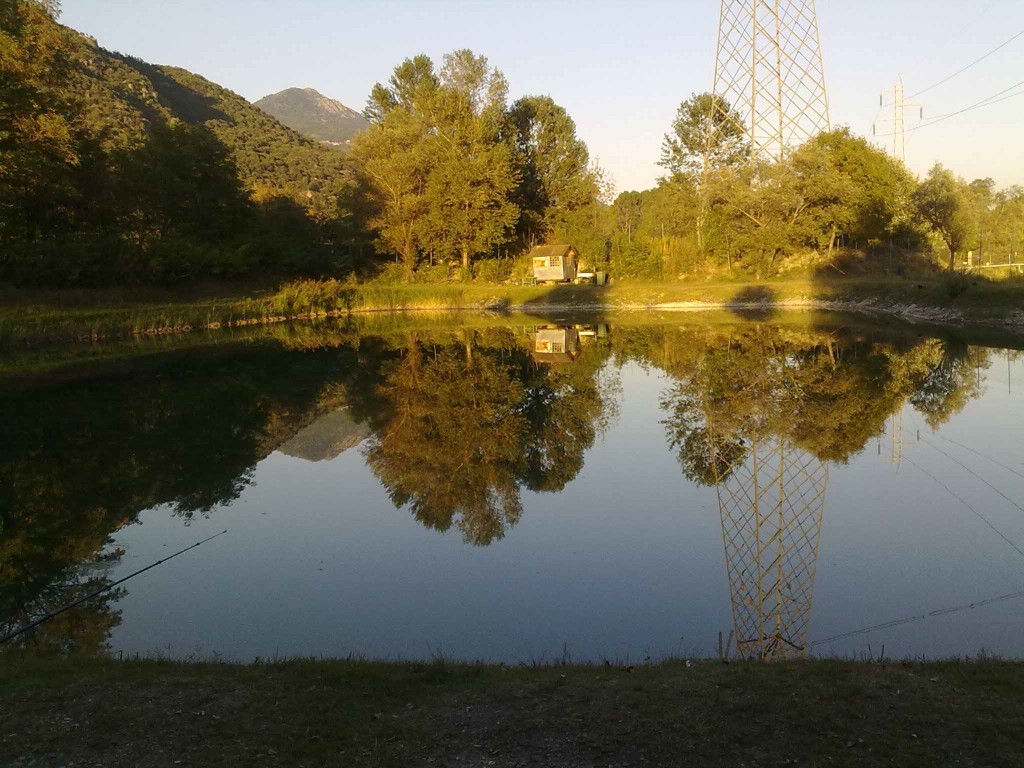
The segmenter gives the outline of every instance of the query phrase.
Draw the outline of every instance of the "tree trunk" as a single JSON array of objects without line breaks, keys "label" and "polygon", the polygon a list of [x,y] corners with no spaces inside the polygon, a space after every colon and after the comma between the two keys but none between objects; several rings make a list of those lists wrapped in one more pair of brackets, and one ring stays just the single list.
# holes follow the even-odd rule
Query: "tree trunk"
[{"label": "tree trunk", "polygon": [[402,255],[405,271],[405,277],[407,282],[413,282],[415,269],[416,253],[411,234],[407,234],[406,237]]},{"label": "tree trunk", "polygon": [[948,268],[951,273],[955,271],[955,252],[953,248],[949,246],[949,266]]},{"label": "tree trunk", "polygon": [[833,251],[835,246],[836,239],[837,233],[837,229],[834,224],[831,231],[827,254],[827,260],[831,265]]}]

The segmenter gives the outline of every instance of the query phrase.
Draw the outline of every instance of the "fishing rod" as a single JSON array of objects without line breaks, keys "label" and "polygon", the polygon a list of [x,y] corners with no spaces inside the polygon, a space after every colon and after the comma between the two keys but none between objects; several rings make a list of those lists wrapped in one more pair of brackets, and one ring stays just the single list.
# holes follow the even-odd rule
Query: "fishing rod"
[{"label": "fishing rod", "polygon": [[74,601],[0,638],[0,646],[67,611],[122,584],[135,577],[209,541],[227,533],[226,529],[220,532],[153,563],[112,583]]}]

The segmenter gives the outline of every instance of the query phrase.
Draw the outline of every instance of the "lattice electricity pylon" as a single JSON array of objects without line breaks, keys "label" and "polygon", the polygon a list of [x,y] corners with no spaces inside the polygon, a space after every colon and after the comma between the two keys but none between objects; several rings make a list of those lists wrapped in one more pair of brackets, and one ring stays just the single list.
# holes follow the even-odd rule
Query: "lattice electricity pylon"
[{"label": "lattice electricity pylon", "polygon": [[737,654],[744,658],[775,660],[806,655],[818,550],[828,479],[828,467],[820,460],[775,438],[753,442],[747,455],[732,465],[715,463],[719,478],[717,486],[726,561],[730,585]]},{"label": "lattice electricity pylon", "polygon": [[780,160],[788,150],[805,142],[820,132],[830,129],[829,107],[814,0],[722,0],[714,81],[714,106],[720,113],[712,123],[718,126],[732,122],[746,134],[752,156]]}]

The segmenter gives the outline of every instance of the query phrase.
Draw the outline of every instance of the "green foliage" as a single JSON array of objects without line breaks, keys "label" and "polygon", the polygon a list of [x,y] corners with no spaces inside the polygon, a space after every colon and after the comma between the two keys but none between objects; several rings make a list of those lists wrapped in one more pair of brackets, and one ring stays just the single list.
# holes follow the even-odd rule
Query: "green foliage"
[{"label": "green foliage", "polygon": [[600,171],[591,165],[588,147],[577,137],[575,123],[564,109],[547,96],[527,96],[516,101],[509,113],[516,149],[521,162],[520,181],[516,198],[522,212],[519,226],[521,234],[528,240],[537,238],[542,240],[571,225],[573,218],[586,214],[588,209],[596,204],[600,191]]},{"label": "green foliage", "polygon": [[[428,57],[420,55],[397,66],[388,83],[374,86],[365,113],[372,127],[357,138],[353,152],[373,206],[369,223],[378,235],[377,246],[382,253],[400,253],[408,280],[419,279],[418,264],[425,260],[458,258],[467,277],[473,260],[511,249],[521,251],[538,240],[567,239],[596,261],[605,249],[599,225],[602,179],[568,114],[548,97],[524,97],[508,108],[506,79],[482,57],[463,49],[447,55],[439,72]],[[504,266],[495,273],[507,274]]]},{"label": "green foliage", "polygon": [[975,263],[992,264],[1020,262],[1024,244],[1024,188],[1016,185],[1003,190],[996,190],[992,179],[977,179],[962,187],[966,206],[967,230],[964,248],[975,252]]},{"label": "green foliage", "polygon": [[514,261],[508,258],[480,259],[473,267],[474,278],[482,282],[489,283],[502,283],[508,280],[512,274],[514,266]]},{"label": "green foliage", "polygon": [[0,243],[6,240],[38,240],[49,228],[63,226],[67,208],[74,200],[73,178],[80,159],[76,126],[69,114],[72,110],[70,84],[72,47],[51,15],[49,5],[35,0],[1,0],[0,5]]},{"label": "green foliage", "polygon": [[918,216],[938,233],[947,247],[949,254],[949,272],[954,270],[956,253],[960,251],[966,238],[968,230],[967,212],[962,183],[950,172],[937,163],[914,193],[914,203]]},{"label": "green foliage", "polygon": [[847,127],[819,134],[797,153],[811,152],[826,157],[834,172],[844,176],[849,187],[849,195],[843,206],[843,219],[836,235],[862,243],[879,242],[887,238],[903,238],[912,232],[913,205],[912,198],[917,182],[905,167],[880,149],[869,144],[865,139],[852,135]]},{"label": "green foliage", "polygon": [[707,93],[693,95],[681,104],[674,119],[671,132],[664,137],[660,164],[674,176],[697,179],[707,170],[736,165],[749,153],[749,145],[744,137],[742,117],[722,97]]}]

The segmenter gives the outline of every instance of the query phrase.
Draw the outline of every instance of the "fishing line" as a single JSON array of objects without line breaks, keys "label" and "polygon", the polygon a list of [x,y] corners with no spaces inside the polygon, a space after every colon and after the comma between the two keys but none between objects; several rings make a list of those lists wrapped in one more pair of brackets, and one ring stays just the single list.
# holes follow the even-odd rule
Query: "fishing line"
[{"label": "fishing line", "polygon": [[76,600],[0,638],[0,646],[67,611],[83,603],[108,591],[121,584],[186,552],[227,533],[226,529],[151,564],[91,593]]}]

